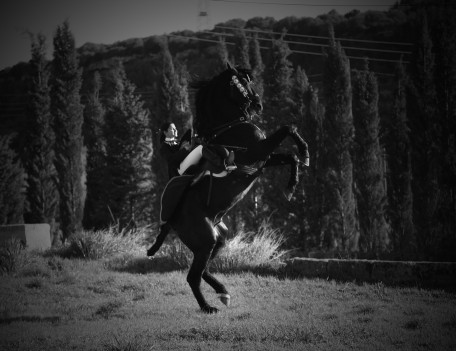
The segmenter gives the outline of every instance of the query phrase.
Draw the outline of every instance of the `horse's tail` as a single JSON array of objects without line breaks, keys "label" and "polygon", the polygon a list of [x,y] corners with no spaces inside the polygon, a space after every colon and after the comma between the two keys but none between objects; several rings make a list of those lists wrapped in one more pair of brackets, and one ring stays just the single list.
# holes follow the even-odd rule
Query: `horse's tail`
[{"label": "horse's tail", "polygon": [[170,232],[171,228],[168,224],[164,223],[166,224],[161,225],[160,228],[160,232],[156,239],[155,243],[147,250],[147,255],[148,257],[152,257],[159,250],[163,243],[168,233]]}]

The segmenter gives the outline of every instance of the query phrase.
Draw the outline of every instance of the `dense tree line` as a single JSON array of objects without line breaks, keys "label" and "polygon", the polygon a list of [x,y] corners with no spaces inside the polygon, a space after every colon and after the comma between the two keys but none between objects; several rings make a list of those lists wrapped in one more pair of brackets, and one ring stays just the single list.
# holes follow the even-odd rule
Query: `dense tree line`
[{"label": "dense tree line", "polygon": [[[181,133],[191,127],[193,93],[188,82],[197,77],[208,78],[222,70],[226,61],[252,69],[257,91],[262,94],[265,110],[256,122],[268,135],[282,124],[295,124],[309,144],[311,165],[302,169],[302,181],[289,202],[282,193],[286,179],[283,170],[268,170],[243,201],[230,213],[228,221],[234,229],[254,230],[265,217],[289,236],[288,245],[308,252],[317,250],[329,255],[415,259],[454,260],[456,250],[456,134],[456,53],[454,7],[433,1],[408,0],[397,3],[389,12],[354,12],[342,16],[333,11],[314,19],[289,18],[278,21],[268,18],[255,18],[248,21],[231,21],[225,25],[239,27],[229,42],[222,36],[217,44],[179,39],[156,38],[125,43],[136,56],[128,59],[122,54],[115,57],[94,47],[85,46],[91,53],[77,55],[67,21],[55,32],[53,61],[47,63],[44,56],[45,37],[33,38],[26,86],[28,90],[27,127],[16,134],[3,133],[0,154],[5,166],[0,175],[3,187],[0,205],[1,222],[36,221],[58,222],[64,239],[81,228],[100,228],[115,223],[122,227],[149,224],[157,220],[160,194],[166,181],[166,168],[158,153],[158,128],[165,120],[174,120]],[[414,53],[407,63],[380,63],[367,60],[352,60],[338,40],[339,36],[378,40],[393,36],[414,43]],[[323,56],[308,55],[298,60],[283,28],[293,32],[327,37]],[[268,42],[244,28],[276,31]],[[309,79],[310,73],[318,72],[321,79]],[[24,149],[19,148],[25,137],[29,141]],[[153,53],[141,56],[140,47]],[[207,33],[180,33],[204,37]],[[292,143],[284,143],[283,148],[293,148]],[[368,31],[360,28],[369,22]]]}]

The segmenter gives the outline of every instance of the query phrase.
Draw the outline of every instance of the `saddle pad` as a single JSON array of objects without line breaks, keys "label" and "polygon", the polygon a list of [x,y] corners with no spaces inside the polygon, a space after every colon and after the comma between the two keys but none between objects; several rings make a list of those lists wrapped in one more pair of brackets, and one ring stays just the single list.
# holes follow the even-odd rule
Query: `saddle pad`
[{"label": "saddle pad", "polygon": [[193,175],[183,175],[171,178],[166,185],[161,196],[160,207],[160,224],[164,224],[170,219],[173,214],[183,195],[184,191],[190,183],[194,177]]}]

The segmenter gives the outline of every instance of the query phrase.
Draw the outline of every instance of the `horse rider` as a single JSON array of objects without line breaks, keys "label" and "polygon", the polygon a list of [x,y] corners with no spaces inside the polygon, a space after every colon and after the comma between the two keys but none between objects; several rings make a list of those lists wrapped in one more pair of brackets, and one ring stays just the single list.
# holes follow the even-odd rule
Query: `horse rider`
[{"label": "horse rider", "polygon": [[186,132],[180,141],[178,141],[178,130],[173,122],[164,122],[160,128],[160,142],[161,146],[160,151],[161,154],[167,162],[168,170],[168,175],[170,179],[176,176],[183,175],[186,171],[191,174],[196,171],[190,168],[197,165],[202,158],[207,160],[211,169],[218,173],[225,171],[232,171],[237,168],[234,162],[234,154],[223,147],[216,145],[207,146],[199,145],[192,150],[191,139],[191,129]]}]

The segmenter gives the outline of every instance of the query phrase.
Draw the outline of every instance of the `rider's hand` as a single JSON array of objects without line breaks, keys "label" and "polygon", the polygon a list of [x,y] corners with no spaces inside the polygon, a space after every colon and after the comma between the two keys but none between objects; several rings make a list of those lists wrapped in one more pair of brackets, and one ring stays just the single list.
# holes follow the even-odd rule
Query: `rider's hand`
[{"label": "rider's hand", "polygon": [[183,141],[185,142],[182,142],[180,149],[184,149],[188,151],[191,149],[191,144],[187,141]]}]

